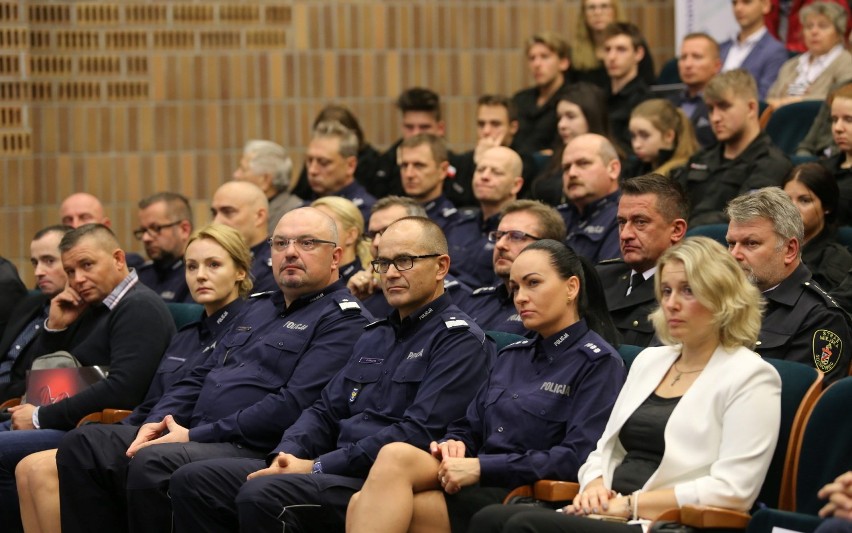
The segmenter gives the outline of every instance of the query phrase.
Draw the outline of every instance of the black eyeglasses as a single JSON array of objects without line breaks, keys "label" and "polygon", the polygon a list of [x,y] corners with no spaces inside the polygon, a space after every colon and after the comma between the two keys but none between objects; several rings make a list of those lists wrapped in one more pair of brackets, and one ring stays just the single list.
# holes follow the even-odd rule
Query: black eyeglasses
[{"label": "black eyeglasses", "polygon": [[498,231],[492,231],[488,233],[488,240],[491,242],[498,242],[503,236],[507,236],[510,241],[515,242],[522,242],[528,239],[535,240],[541,240],[541,238],[518,230],[502,231],[496,230]]},{"label": "black eyeglasses", "polygon": [[427,258],[438,257],[443,254],[425,254],[427,255],[409,256],[400,256],[391,260],[385,259],[379,259],[371,261],[374,272],[381,274],[387,273],[392,263],[397,270],[398,271],[405,271],[413,268],[415,260]]},{"label": "black eyeglasses", "polygon": [[174,222],[163,225],[153,224],[146,228],[140,228],[133,231],[133,235],[137,240],[141,240],[146,233],[153,237],[154,237],[160,234],[162,230],[175,226],[181,223],[182,219]]},{"label": "black eyeglasses", "polygon": [[365,241],[372,242],[377,235],[382,235],[387,228],[380,229],[382,230],[369,231],[369,230],[362,233],[361,238]]},{"label": "black eyeglasses", "polygon": [[312,251],[320,244],[326,244],[334,246],[337,246],[337,243],[330,241],[313,238],[279,238],[275,237],[267,240],[272,249],[277,252],[281,252],[287,249],[292,242],[298,249],[304,251]]}]

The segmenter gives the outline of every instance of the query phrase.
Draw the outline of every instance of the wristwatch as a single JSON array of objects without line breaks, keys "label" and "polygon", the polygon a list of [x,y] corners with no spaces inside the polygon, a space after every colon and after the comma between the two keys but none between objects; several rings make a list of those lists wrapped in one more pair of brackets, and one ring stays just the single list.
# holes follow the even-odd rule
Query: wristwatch
[{"label": "wristwatch", "polygon": [[321,474],[323,473],[321,461],[319,460],[315,460],[312,467],[311,474]]}]

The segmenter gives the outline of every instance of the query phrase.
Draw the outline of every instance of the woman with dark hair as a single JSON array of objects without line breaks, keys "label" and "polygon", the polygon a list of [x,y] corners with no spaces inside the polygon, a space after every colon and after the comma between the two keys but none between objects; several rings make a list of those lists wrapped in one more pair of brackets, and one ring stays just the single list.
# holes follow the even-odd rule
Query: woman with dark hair
[{"label": "woman with dark hair", "polygon": [[799,211],[802,217],[804,229],[804,241],[801,245],[802,260],[811,272],[815,281],[826,291],[830,291],[839,285],[852,267],[852,254],[842,245],[835,241],[836,223],[838,216],[840,192],[836,181],[830,172],[819,163],[805,163],[794,168],[784,181],[783,188]]},{"label": "woman with dark hair", "polygon": [[491,374],[468,409],[465,417],[451,424],[441,442],[432,442],[428,451],[400,442],[384,446],[379,454],[360,493],[350,501],[347,517],[347,531],[354,533],[366,531],[399,532],[411,531],[464,532],[471,516],[486,505],[501,501],[512,488],[546,477],[576,480],[577,470],[597,441],[626,374],[623,363],[613,346],[617,333],[606,308],[602,287],[593,266],[558,241],[544,239],[531,243],[517,256],[511,268],[510,283],[518,313],[526,328],[536,333],[534,337],[510,345],[500,351]]},{"label": "woman with dark hair", "polygon": [[[355,172],[355,179],[372,194],[371,181],[374,177],[375,169],[379,156],[379,152],[367,142],[363,131],[357,118],[352,111],[342,105],[330,104],[323,108],[316,117],[312,125],[312,129],[322,122],[335,121],[339,122],[348,129],[355,133],[358,140],[358,160]],[[292,192],[301,198],[313,198],[313,193],[308,182],[306,167],[303,166]]]},{"label": "woman with dark hair", "polygon": [[564,203],[564,197],[562,179],[562,158],[564,147],[574,138],[585,133],[596,133],[609,138],[609,121],[606,109],[606,97],[604,92],[598,87],[589,83],[580,82],[564,88],[556,103],[558,142],[558,146],[554,147],[553,154],[544,168],[534,180],[531,189],[531,198],[554,206]]}]

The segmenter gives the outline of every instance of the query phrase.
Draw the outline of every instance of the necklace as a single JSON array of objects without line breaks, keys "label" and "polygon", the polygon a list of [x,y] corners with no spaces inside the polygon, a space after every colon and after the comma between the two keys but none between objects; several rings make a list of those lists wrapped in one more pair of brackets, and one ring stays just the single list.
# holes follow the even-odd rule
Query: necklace
[{"label": "necklace", "polygon": [[678,369],[676,362],[672,365],[674,369],[677,373],[670,385],[670,386],[674,386],[681,378],[684,374],[691,374],[699,372],[703,370],[704,366],[696,370],[688,371],[682,371]]}]

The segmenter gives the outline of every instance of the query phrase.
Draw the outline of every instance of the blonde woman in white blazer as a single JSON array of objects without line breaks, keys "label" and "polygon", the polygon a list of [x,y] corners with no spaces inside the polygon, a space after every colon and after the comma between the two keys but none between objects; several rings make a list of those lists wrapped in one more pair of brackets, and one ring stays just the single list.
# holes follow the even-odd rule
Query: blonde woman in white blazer
[{"label": "blonde woman in white blazer", "polygon": [[557,512],[520,506],[489,506],[474,517],[469,531],[510,533],[529,532],[637,533],[664,510],[690,504],[707,505],[747,511],[756,499],[776,445],[780,418],[780,379],[774,368],[745,346],[754,347],[760,327],[761,297],[724,247],[705,237],[694,237],[666,251],[659,260],[655,288],[660,307],[651,315],[658,335],[667,346],[646,349],[636,358],[598,444],[579,471],[580,493],[572,504]]}]

